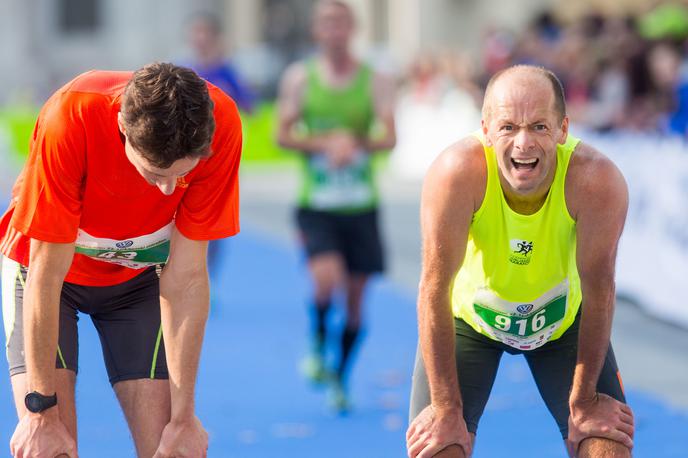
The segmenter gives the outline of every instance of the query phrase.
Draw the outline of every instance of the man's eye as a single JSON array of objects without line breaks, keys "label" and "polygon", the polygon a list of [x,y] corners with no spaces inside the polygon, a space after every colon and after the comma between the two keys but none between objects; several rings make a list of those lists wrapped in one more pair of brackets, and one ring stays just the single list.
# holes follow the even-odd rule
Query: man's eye
[{"label": "man's eye", "polygon": [[538,131],[543,131],[547,129],[547,126],[543,124],[539,124],[535,125],[535,130]]},{"label": "man's eye", "polygon": [[511,131],[513,130],[513,126],[511,125],[502,125],[499,130],[502,131]]}]

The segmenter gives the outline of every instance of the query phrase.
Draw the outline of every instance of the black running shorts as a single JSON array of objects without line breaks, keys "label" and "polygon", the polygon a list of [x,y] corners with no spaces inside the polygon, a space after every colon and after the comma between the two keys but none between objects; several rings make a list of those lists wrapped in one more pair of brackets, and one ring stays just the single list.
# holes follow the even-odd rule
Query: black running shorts
[{"label": "black running shorts", "polygon": [[339,253],[344,258],[347,270],[351,273],[369,274],[382,272],[384,268],[384,257],[378,222],[378,210],[372,210],[361,213],[347,214],[299,208],[296,213],[296,218],[306,252],[309,258],[330,252]]},{"label": "black running shorts", "polygon": [[[55,366],[77,372],[78,364],[78,341],[77,324],[79,312],[89,315],[98,332],[108,375],[111,384],[126,380],[147,378],[164,379],[168,378],[160,315],[159,278],[155,268],[149,268],[131,280],[112,286],[98,287],[77,285],[65,282],[61,292],[58,348]],[[10,375],[25,373],[22,309],[27,268],[1,257],[3,264],[2,274],[3,294],[3,310]]]},{"label": "black running shorts", "polygon": [[[505,351],[511,354],[523,354],[529,366],[541,395],[548,409],[556,421],[563,438],[568,437],[569,397],[577,358],[580,311],[573,324],[561,337],[536,349],[528,351],[517,350],[502,343],[491,339],[477,332],[461,319],[455,319],[455,351],[458,377],[463,404],[463,413],[469,432],[476,433],[478,425],[492,388],[501,356]],[[597,391],[608,395],[622,402],[626,402],[616,361],[610,344],[597,385]],[[428,382],[421,356],[418,349],[413,378],[410,409],[410,420],[414,419],[430,402]]]}]

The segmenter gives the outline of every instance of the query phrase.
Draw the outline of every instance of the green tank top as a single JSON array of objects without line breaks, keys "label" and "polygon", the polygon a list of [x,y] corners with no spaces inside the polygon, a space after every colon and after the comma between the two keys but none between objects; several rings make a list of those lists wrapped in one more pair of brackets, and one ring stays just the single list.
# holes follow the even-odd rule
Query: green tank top
[{"label": "green tank top", "polygon": [[452,305],[454,316],[462,319],[479,333],[518,349],[531,350],[560,337],[573,322],[580,306],[582,295],[576,261],[576,226],[566,207],[564,188],[570,158],[579,140],[569,135],[565,145],[557,145],[557,165],[554,179],[543,206],[533,215],[522,215],[512,210],[507,203],[499,180],[497,160],[493,149],[486,146],[481,135],[487,166],[487,182],[484,200],[472,219],[464,262],[455,279],[452,292]]},{"label": "green tank top", "polygon": [[[348,86],[340,88],[332,88],[325,85],[318,74],[316,60],[312,59],[306,63],[307,79],[302,110],[303,124],[309,134],[317,134],[335,130],[346,130],[358,137],[368,137],[374,120],[374,111],[372,93],[372,70],[367,66],[362,64]],[[303,177],[299,201],[299,205],[303,208],[348,213],[370,210],[376,206],[378,198],[374,180],[370,154],[361,150],[352,164],[338,169],[332,167],[324,154],[315,154],[303,155]]]}]

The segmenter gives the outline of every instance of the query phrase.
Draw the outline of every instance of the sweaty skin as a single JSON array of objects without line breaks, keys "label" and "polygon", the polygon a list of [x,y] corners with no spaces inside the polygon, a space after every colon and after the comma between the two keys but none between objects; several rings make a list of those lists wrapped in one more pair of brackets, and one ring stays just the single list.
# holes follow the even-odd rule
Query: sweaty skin
[{"label": "sweaty skin", "polygon": [[[469,137],[451,146],[436,159],[425,178],[421,204],[423,262],[418,300],[419,341],[430,388],[431,403],[410,425],[406,436],[409,457],[429,458],[446,449],[447,456],[470,456],[474,437],[467,432],[454,359],[454,331],[450,295],[451,285],[464,259],[472,215],[481,206],[486,186],[486,167],[482,144],[477,139]],[[581,142],[572,158],[566,179],[565,194],[568,210],[576,222],[577,248],[577,265],[581,280],[583,296],[577,364],[570,398],[569,445],[582,456],[606,456],[593,454],[606,447],[621,456],[629,456],[633,443],[633,417],[629,406],[596,392],[596,385],[608,347],[614,306],[614,265],[618,241],[624,224],[628,202],[626,185],[618,169],[606,157]],[[556,145],[564,143],[568,133],[568,119],[555,110],[554,96],[549,79],[532,67],[515,67],[503,73],[487,93],[483,112],[482,131],[488,145],[493,147],[497,160],[500,183],[509,206],[520,214],[534,214],[543,204],[553,180],[556,168]]]}]

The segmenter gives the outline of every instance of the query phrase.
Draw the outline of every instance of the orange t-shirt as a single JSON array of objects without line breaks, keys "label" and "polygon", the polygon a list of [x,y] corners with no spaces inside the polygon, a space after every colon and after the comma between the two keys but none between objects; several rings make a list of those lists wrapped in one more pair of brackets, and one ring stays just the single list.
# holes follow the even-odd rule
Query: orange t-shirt
[{"label": "orange t-shirt", "polygon": [[[161,251],[169,253],[169,236],[173,224],[187,239],[210,240],[231,236],[239,231],[239,204],[238,173],[242,143],[241,122],[234,102],[218,88],[207,84],[213,102],[216,127],[209,158],[201,160],[191,172],[178,179],[176,191],[168,197],[141,176],[127,158],[117,123],[121,94],[132,72],[91,71],[79,76],[59,90],[46,102],[39,115],[32,137],[28,161],[14,186],[10,206],[0,221],[0,250],[6,257],[28,266],[30,238],[47,242],[62,243],[76,242],[76,253],[65,281],[85,286],[104,286],[122,283],[140,274],[145,266],[160,263]],[[158,249],[157,257],[146,251],[151,247]],[[137,264],[137,256],[150,264]]]}]

